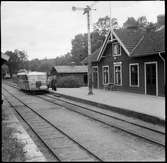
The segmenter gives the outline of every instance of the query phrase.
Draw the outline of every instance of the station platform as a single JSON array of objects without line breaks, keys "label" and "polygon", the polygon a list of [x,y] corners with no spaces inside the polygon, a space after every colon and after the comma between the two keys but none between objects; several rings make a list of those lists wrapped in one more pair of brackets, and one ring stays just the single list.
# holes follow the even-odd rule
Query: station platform
[{"label": "station platform", "polygon": [[61,96],[63,96],[69,99],[89,104],[95,106],[107,109],[130,116],[148,121],[155,123],[165,124],[165,97],[146,95],[126,92],[116,91],[110,91],[102,89],[93,89],[93,95],[88,95],[88,87],[82,87],[78,88],[57,88],[57,91],[53,91],[50,87],[49,91],[52,91],[56,93]]},{"label": "station platform", "polygon": [[24,144],[24,148],[23,149],[25,153],[26,160],[24,161],[29,162],[45,162],[47,161],[45,157],[40,151],[25,129],[24,128],[21,123],[16,116],[13,110],[9,104],[3,96],[2,95],[3,103],[2,105],[1,103],[2,108],[7,116],[8,118],[2,121],[8,125],[6,126],[16,129],[16,133],[15,131],[12,136],[14,137],[20,142]]}]

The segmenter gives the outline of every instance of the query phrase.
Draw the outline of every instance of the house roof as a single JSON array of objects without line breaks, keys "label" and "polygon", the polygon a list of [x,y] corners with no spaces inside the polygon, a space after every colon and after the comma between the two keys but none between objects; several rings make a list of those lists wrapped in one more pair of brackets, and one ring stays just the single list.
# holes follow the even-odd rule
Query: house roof
[{"label": "house roof", "polygon": [[140,40],[144,34],[144,31],[140,29],[136,30],[132,29],[124,29],[120,28],[122,29],[115,30],[116,35],[117,35],[124,45],[129,52],[130,54],[132,51]]},{"label": "house roof", "polygon": [[[122,43],[120,44],[124,46],[123,48],[128,50],[128,55],[131,57],[144,56],[148,55],[152,55],[159,52],[164,52],[165,50],[165,28],[163,27],[153,32],[151,31],[144,31],[141,29],[133,30],[135,29],[118,29],[113,31],[113,33],[119,40],[117,41]],[[105,51],[100,48],[99,48],[92,54],[91,58],[92,62],[94,62],[98,61],[99,55],[103,55],[99,52]],[[102,48],[106,48],[107,47],[103,45],[108,43],[107,40],[103,44]],[[87,58],[85,58],[83,62],[85,63],[87,60]],[[108,35],[110,35],[111,33],[110,31]],[[109,38],[108,36],[106,37]]]},{"label": "house roof", "polygon": [[57,72],[60,73],[87,73],[88,71],[88,67],[86,66],[75,66],[71,65],[73,66],[54,66],[54,70],[55,68]]},{"label": "house roof", "polygon": [[93,52],[90,56],[85,58],[82,62],[83,64],[87,64],[88,62],[88,58],[92,59],[91,60],[91,62],[97,62],[98,55],[101,49],[101,47],[99,48]]},{"label": "house roof", "polygon": [[165,50],[165,33],[164,29],[159,30],[154,32],[149,31],[151,32],[146,32],[143,39],[139,45],[135,48],[131,55],[132,57],[141,56],[150,55],[155,54],[159,52],[164,52]]}]

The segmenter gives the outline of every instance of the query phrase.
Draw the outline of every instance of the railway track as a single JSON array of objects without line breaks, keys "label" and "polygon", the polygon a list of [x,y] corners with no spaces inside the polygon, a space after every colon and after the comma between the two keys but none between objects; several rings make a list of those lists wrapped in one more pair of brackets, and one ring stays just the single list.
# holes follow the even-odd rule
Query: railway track
[{"label": "railway track", "polygon": [[15,110],[19,115],[30,127],[33,131],[38,137],[46,146],[52,154],[56,157],[58,161],[104,161],[91,151],[75,140],[59,128],[54,125],[51,123],[36,111],[31,108],[26,104],[10,92],[4,88],[5,92],[7,93],[13,98],[17,101],[17,105],[13,105],[5,95],[4,96],[8,102]]},{"label": "railway track", "polygon": [[41,96],[41,95],[36,96],[42,99],[55,104],[63,107],[67,109],[78,113],[82,115],[100,122],[112,127],[116,128],[128,133],[147,140],[160,145],[165,146],[165,132],[164,132],[160,130],[156,130],[152,128],[150,128],[146,126],[142,126],[142,125],[127,121],[127,120],[112,116],[113,115],[105,114],[105,113],[90,109],[91,108],[84,107],[71,102],[70,103],[68,99],[67,101],[63,99],[63,100],[56,97],[53,97],[46,95]]},{"label": "railway track", "polygon": [[112,127],[117,128],[123,131],[141,138],[156,144],[163,146],[165,146],[165,130],[155,129],[154,126],[150,127],[148,127],[148,126],[135,123],[132,121],[127,120],[119,117],[120,116],[113,116],[111,111],[111,114],[107,114],[101,111],[93,109],[91,109],[91,106],[80,104],[77,103],[79,102],[75,102],[65,99],[61,99],[61,98],[50,95],[39,95],[35,97],[37,97],[47,101],[63,107],[69,110],[73,111],[100,122]]}]

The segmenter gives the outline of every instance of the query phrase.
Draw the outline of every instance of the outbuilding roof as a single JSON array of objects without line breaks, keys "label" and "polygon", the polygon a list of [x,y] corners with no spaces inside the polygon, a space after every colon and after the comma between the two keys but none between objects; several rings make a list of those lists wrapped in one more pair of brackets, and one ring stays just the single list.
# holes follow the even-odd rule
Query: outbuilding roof
[{"label": "outbuilding roof", "polygon": [[73,66],[54,66],[54,69],[59,73],[87,73],[88,71],[88,67],[86,66],[77,66],[71,65]]}]

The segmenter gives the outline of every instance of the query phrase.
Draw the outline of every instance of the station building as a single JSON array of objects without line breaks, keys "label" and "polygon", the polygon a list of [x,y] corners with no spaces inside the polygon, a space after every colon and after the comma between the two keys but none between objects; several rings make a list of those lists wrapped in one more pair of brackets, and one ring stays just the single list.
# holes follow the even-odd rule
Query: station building
[{"label": "station building", "polygon": [[[93,88],[105,88],[109,86],[114,86],[117,90],[144,94],[148,95],[163,96],[165,95],[165,64],[166,60],[165,47],[165,33],[164,24],[154,30],[145,30],[138,28],[122,28],[115,30],[109,31],[109,32],[101,48],[97,49],[90,57],[93,73],[92,71]],[[82,63],[87,64],[87,58],[86,57]]]}]

